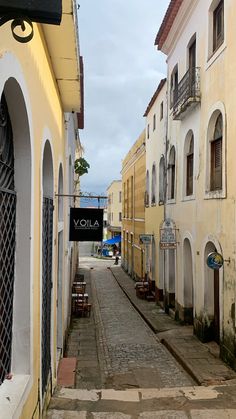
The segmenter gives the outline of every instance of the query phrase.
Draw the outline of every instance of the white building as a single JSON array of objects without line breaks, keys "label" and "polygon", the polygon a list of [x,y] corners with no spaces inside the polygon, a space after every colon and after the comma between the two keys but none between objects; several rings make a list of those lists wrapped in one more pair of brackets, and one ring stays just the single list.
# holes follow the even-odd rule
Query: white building
[{"label": "white building", "polygon": [[[235,204],[236,196],[235,179],[236,175],[234,158],[236,149],[234,140],[236,128],[235,108],[236,88],[235,66],[236,62],[235,27],[236,10],[234,0],[171,0],[156,39],[157,48],[167,55],[168,115],[168,125],[167,136],[168,146],[166,158],[167,168],[167,190],[166,219],[171,220],[177,236],[177,248],[166,251],[164,292],[166,296],[166,308],[174,307],[176,317],[187,322],[193,322],[196,335],[203,340],[214,340],[219,343],[222,356],[234,366],[235,362],[236,337],[235,332],[235,284],[236,270],[235,265],[236,241]],[[207,265],[206,260],[209,254],[216,251],[221,254],[225,261],[224,266],[217,270],[210,269]]]}]

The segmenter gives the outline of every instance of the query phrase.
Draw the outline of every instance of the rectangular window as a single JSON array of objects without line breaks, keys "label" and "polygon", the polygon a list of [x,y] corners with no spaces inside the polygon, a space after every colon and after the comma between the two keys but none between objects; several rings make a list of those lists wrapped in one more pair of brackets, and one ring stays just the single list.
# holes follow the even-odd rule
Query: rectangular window
[{"label": "rectangular window", "polygon": [[213,52],[217,50],[224,40],[224,2],[225,1],[221,0],[217,7],[216,8],[213,13]]},{"label": "rectangular window", "polygon": [[132,175],[131,177],[131,185],[130,183],[131,191],[131,206],[130,204],[131,212],[131,218],[133,218],[134,208],[134,179]]},{"label": "rectangular window", "polygon": [[196,40],[194,40],[190,46],[189,49],[189,69],[192,70],[190,69],[195,69],[196,65]]},{"label": "rectangular window", "polygon": [[126,216],[126,184],[124,181],[123,186],[123,198],[124,196],[123,203],[123,215],[124,219]]},{"label": "rectangular window", "polygon": [[122,201],[122,193],[123,192],[119,191],[119,203],[123,202]]},{"label": "rectangular window", "polygon": [[147,138],[148,140],[150,135],[149,128],[149,123],[147,126]]},{"label": "rectangular window", "polygon": [[222,138],[221,138],[211,142],[211,190],[221,190],[222,188]]},{"label": "rectangular window", "polygon": [[153,132],[156,128],[156,114],[154,114],[153,117]]},{"label": "rectangular window", "polygon": [[119,212],[119,220],[121,223],[122,219],[122,214],[123,213]]},{"label": "rectangular window", "polygon": [[186,195],[189,196],[193,194],[193,154],[189,154],[187,157],[187,174],[186,191]]},{"label": "rectangular window", "polygon": [[175,197],[175,166],[173,163],[171,170],[171,194],[170,199],[174,199]]},{"label": "rectangular window", "polygon": [[160,120],[164,119],[163,118],[163,100],[160,105]]},{"label": "rectangular window", "polygon": [[178,102],[177,101],[178,95],[178,68],[176,67],[173,71],[171,76],[170,89],[170,109],[173,107],[174,103]]}]

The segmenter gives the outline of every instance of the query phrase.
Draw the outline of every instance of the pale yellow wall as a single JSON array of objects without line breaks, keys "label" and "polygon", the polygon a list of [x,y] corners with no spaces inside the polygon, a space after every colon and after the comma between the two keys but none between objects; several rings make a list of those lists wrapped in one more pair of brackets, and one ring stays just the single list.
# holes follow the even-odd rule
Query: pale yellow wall
[{"label": "pale yellow wall", "polygon": [[[110,229],[113,230],[120,231],[121,227],[121,222],[119,218],[119,214],[121,213],[122,215],[122,195],[120,201],[120,193],[122,190],[122,184],[121,180],[114,180],[109,186],[107,189],[108,203],[108,209],[107,207],[108,215],[108,224],[110,225]],[[112,234],[110,230],[110,235]]]},{"label": "pale yellow wall", "polygon": [[[58,192],[58,183],[59,165],[61,161],[63,168],[64,190],[66,192],[68,179],[66,167],[65,144],[65,133],[64,116],[56,83],[54,77],[50,60],[39,24],[34,26],[34,39],[27,44],[21,44],[15,41],[11,34],[9,22],[1,27],[0,67],[8,55],[13,57],[13,63],[17,63],[18,69],[14,75],[14,64],[9,69],[8,75],[16,78],[23,90],[28,114],[31,140],[32,178],[32,189],[33,193],[32,202],[33,207],[32,214],[33,225],[32,238],[32,252],[31,256],[32,268],[32,287],[33,293],[31,297],[31,328],[33,344],[32,349],[32,368],[30,372],[32,376],[32,383],[22,412],[20,417],[26,419],[31,418],[34,410],[36,408],[35,418],[39,416],[37,406],[38,401],[38,381],[40,374],[40,341],[41,301],[41,249],[42,245],[41,236],[42,218],[41,214],[42,186],[42,158],[45,141],[49,140],[51,145],[53,162],[54,192]],[[55,240],[53,244],[53,284],[52,295],[53,301],[52,340],[54,344],[52,356],[54,366],[53,379],[54,385],[56,378],[56,317],[57,263],[57,199],[54,198],[55,209],[54,214],[54,236]],[[64,218],[66,218],[66,203],[64,203]],[[4,87],[4,80],[1,79],[1,91]],[[64,237],[67,237],[67,232],[64,228]]]},{"label": "pale yellow wall", "polygon": [[[169,54],[167,59],[169,83],[171,71],[178,62],[180,81],[189,67],[186,61],[188,43],[194,34],[196,34],[196,64],[200,69],[200,82],[201,100],[200,104],[186,114],[182,121],[174,121],[170,109],[168,125],[168,141],[176,147],[176,196],[174,202],[168,202],[166,208],[167,217],[172,218],[176,223],[177,231],[176,274],[175,288],[176,300],[181,306],[185,306],[184,259],[183,243],[186,238],[190,241],[193,266],[193,284],[194,288],[193,307],[196,318],[205,319],[207,323],[212,317],[213,308],[209,306],[208,301],[212,296],[213,282],[210,278],[210,271],[206,271],[206,257],[204,253],[207,242],[212,242],[225,260],[230,260],[219,270],[220,284],[219,292],[220,298],[220,339],[233,351],[232,342],[235,338],[235,318],[234,314],[235,294],[235,237],[236,233],[235,212],[235,200],[236,196],[235,181],[235,157],[236,148],[234,139],[236,130],[235,107],[236,90],[235,75],[235,21],[236,15],[235,2],[231,0],[224,2],[224,42],[213,55],[209,53],[209,41],[211,34],[211,28],[208,20],[210,14],[209,9],[214,3],[210,0],[202,2],[197,2],[183,20],[180,13],[166,43]],[[223,187],[221,192],[209,192],[209,169],[210,165],[208,147],[209,142],[208,131],[210,118],[216,110],[221,111],[223,118]],[[190,198],[184,197],[184,161],[183,157],[184,143],[187,133],[191,129],[194,135],[194,193]],[[184,10],[190,7],[189,1],[184,1]],[[179,23],[178,36],[175,29]]]},{"label": "pale yellow wall", "polygon": [[[164,207],[163,202],[159,204],[159,165],[161,157],[165,156],[166,138],[166,91],[167,87],[165,82],[162,87],[156,96],[156,97],[146,116],[146,171],[149,171],[149,194],[150,200],[149,205],[146,205],[145,210],[145,233],[154,235],[152,239],[153,243],[149,246],[148,255],[145,255],[145,259],[149,257],[149,271],[148,275],[150,279],[154,280],[157,288],[163,289],[163,278],[161,277],[163,270],[160,266],[159,256],[160,256],[159,244],[160,238],[160,226],[164,219]],[[152,188],[152,168],[154,164],[156,168],[156,187],[155,189],[156,203],[152,204],[151,200]],[[153,130],[153,116],[156,115],[156,128]],[[163,119],[160,115],[160,111],[161,103],[163,103]],[[147,128],[149,125],[149,138],[147,138],[148,129]]]},{"label": "pale yellow wall", "polygon": [[[128,153],[123,161],[122,168],[122,193],[123,201],[122,240],[122,264],[132,276],[139,278],[143,277],[144,273],[143,258],[143,247],[139,242],[139,235],[145,233],[145,214],[144,203],[145,181],[145,133],[144,130]],[[128,242],[127,239],[127,233],[128,235]]]}]

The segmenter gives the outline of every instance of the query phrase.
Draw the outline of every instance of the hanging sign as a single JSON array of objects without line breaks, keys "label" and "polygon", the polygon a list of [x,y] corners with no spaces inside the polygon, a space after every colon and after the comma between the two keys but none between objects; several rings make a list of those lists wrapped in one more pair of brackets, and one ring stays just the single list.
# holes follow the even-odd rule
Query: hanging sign
[{"label": "hanging sign", "polygon": [[0,16],[1,20],[6,21],[10,19],[23,18],[25,17],[30,19],[31,21],[50,24],[54,24],[59,25],[61,21],[62,13],[62,0],[20,0],[0,0]]},{"label": "hanging sign", "polygon": [[216,252],[211,252],[207,257],[207,258],[206,262],[208,267],[215,270],[218,270],[223,266],[224,262],[223,256],[220,253]]},{"label": "hanging sign", "polygon": [[70,224],[69,241],[103,241],[103,209],[81,208],[70,208]]},{"label": "hanging sign", "polygon": [[169,249],[176,249],[177,246],[176,233],[175,223],[170,219],[166,219],[162,224],[160,230],[160,249],[168,250]]}]

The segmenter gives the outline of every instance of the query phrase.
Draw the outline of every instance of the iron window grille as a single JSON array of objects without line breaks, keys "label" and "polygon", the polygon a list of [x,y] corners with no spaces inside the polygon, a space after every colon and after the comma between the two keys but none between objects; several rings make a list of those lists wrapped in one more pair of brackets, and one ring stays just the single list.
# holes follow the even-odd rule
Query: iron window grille
[{"label": "iron window grille", "polygon": [[52,251],[53,229],[53,199],[45,197],[43,199],[43,217],[42,249],[42,333],[41,337],[42,363],[42,393],[43,395],[46,389],[51,368],[51,300],[52,278]]},{"label": "iron window grille", "polygon": [[15,234],[16,212],[16,194],[14,188],[14,156],[12,128],[5,97],[3,93],[1,100],[0,107],[0,383],[1,385],[11,370],[12,334],[13,312],[14,281],[15,269]]}]

